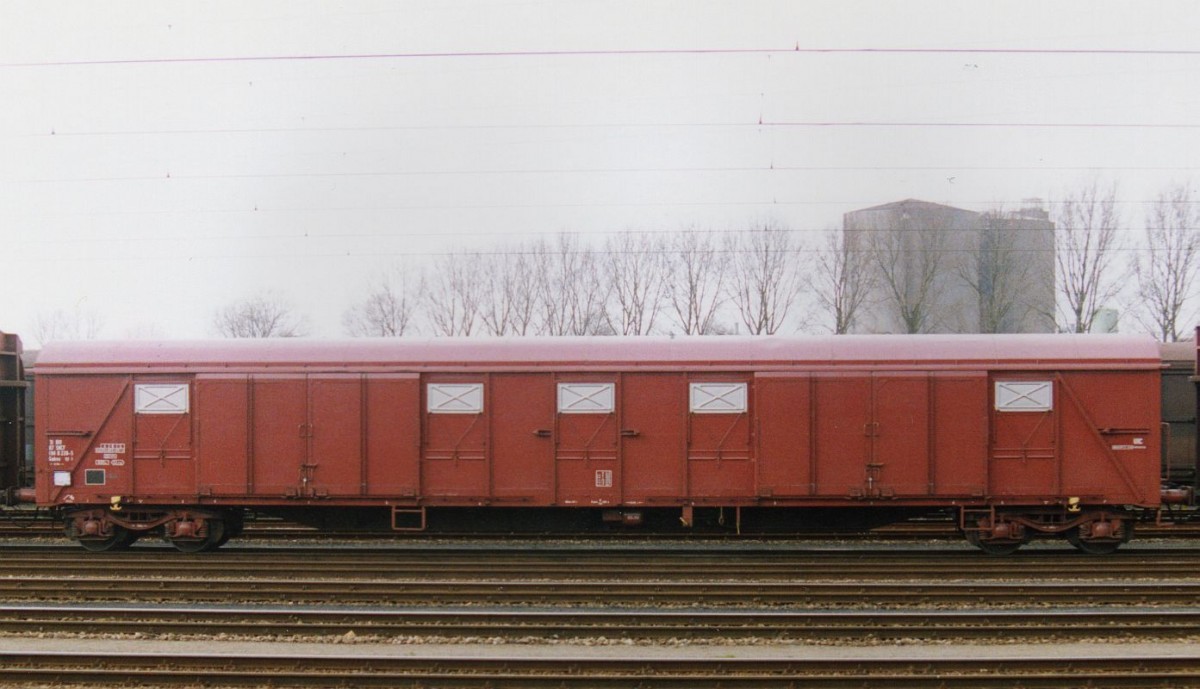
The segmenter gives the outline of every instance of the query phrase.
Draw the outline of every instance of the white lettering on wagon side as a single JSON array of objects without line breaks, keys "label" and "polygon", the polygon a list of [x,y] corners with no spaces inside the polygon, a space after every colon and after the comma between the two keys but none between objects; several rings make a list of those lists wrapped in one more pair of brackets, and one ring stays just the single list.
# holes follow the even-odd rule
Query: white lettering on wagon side
[{"label": "white lettering on wagon side", "polygon": [[1111,446],[1114,451],[1129,450],[1143,450],[1147,449],[1145,443],[1145,438],[1136,437],[1132,439],[1132,444],[1119,444]]},{"label": "white lettering on wagon side", "polygon": [[96,446],[93,451],[96,454],[100,455],[106,460],[119,460],[121,455],[125,454],[127,445],[124,443],[109,442],[107,443],[101,443]]},{"label": "white lettering on wagon side", "polygon": [[48,460],[51,464],[69,464],[74,462],[75,454],[73,449],[67,447],[62,439],[49,439]]}]

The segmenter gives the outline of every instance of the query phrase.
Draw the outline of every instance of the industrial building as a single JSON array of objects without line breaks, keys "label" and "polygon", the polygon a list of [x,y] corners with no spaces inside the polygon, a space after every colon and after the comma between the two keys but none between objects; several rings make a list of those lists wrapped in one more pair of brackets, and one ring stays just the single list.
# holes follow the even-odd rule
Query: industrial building
[{"label": "industrial building", "polygon": [[929,202],[910,199],[846,213],[842,219],[846,249],[867,257],[860,278],[869,284],[867,301],[860,307],[850,329],[856,333],[1054,333],[1055,278],[1054,225],[1037,199],[1024,202],[1019,210],[981,213]]}]

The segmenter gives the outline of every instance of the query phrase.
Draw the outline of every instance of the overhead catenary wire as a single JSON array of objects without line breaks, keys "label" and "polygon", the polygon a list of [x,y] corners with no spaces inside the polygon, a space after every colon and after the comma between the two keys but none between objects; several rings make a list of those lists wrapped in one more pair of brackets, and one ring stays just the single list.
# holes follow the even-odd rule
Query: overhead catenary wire
[{"label": "overhead catenary wire", "polygon": [[[470,238],[491,237],[502,239],[525,237],[531,241],[556,239],[562,237],[613,236],[627,235],[646,236],[660,235],[669,236],[694,234],[718,236],[736,236],[773,233],[806,235],[845,231],[841,228],[781,226],[768,228],[754,227],[716,228],[711,227],[594,229],[588,230],[521,231],[420,231],[342,232],[264,233],[201,235],[190,233],[187,237],[154,235],[106,235],[89,237],[20,239],[10,242],[10,246],[67,245],[91,244],[177,242],[183,239],[191,243],[221,241],[301,241],[312,240]],[[895,234],[925,232],[936,228],[910,227],[867,227],[851,228],[852,232],[867,234],[876,233]],[[1137,233],[1146,230],[1172,230],[1178,228],[1165,228],[1134,226],[1114,227],[1117,233]],[[1053,232],[1053,228],[1035,227],[1006,227],[1001,228],[1004,233],[1027,232]],[[970,228],[947,226],[946,231],[961,232]],[[1200,228],[1183,228],[1187,232],[1200,233]]]},{"label": "overhead catenary wire", "polygon": [[[479,123],[395,125],[284,127],[256,127],[119,130],[73,130],[54,127],[45,131],[3,135],[9,138],[176,136],[255,134],[333,133],[426,131],[501,130],[672,129],[732,128],[745,129],[798,128],[939,128],[1040,128],[1059,129],[1068,128],[1091,129],[1200,129],[1200,123],[1186,122],[1113,122],[1091,121],[1067,122],[946,121],[826,120],[797,121],[691,122],[632,122],[483,124]],[[966,169],[998,170],[1017,169],[1092,169],[1098,166],[967,166]],[[957,166],[882,166],[887,169],[945,169]],[[1194,166],[1141,166],[1133,169],[1194,169]],[[836,166],[792,166],[796,169],[841,169]]]},{"label": "overhead catenary wire", "polygon": [[[816,233],[842,226],[842,213],[912,196],[975,211],[1021,208],[1021,196],[1054,196],[1059,181],[1095,173],[1133,180],[1118,208],[1136,227],[1121,227],[1130,245],[1142,230],[1143,208],[1157,192],[1147,180],[1196,177],[1182,145],[1200,130],[1183,107],[1158,107],[1148,94],[1125,93],[1138,106],[1081,107],[1061,112],[1043,107],[1059,80],[1143,69],[1189,74],[1200,51],[1190,49],[1182,31],[1109,38],[1100,32],[1044,31],[1040,49],[1034,31],[1012,37],[939,34],[934,41],[996,43],[992,48],[803,45],[727,31],[709,42],[690,33],[646,35],[644,47],[625,33],[621,50],[539,50],[578,45],[569,31],[522,43],[500,33],[456,44],[454,32],[404,40],[399,32],[360,35],[349,41],[292,40],[240,42],[254,32],[232,31],[219,43],[203,41],[212,29],[187,18],[187,31],[164,32],[151,14],[132,27],[156,41],[63,44],[62,49],[10,46],[0,64],[0,78],[20,95],[45,95],[44,104],[0,135],[0,145],[15,150],[1,183],[19,259],[99,297],[108,261],[126,277],[156,263],[190,280],[180,261],[195,261],[206,278],[233,261],[240,280],[292,280],[326,263],[343,270],[320,275],[331,286],[372,259],[411,258],[413,266],[451,255],[511,256],[527,242],[567,236],[593,248],[625,233],[654,238],[686,230],[706,237],[747,235],[755,218],[778,217],[810,245],[795,252],[797,264],[813,255]],[[612,93],[654,110],[594,107],[591,93],[530,100],[507,110],[445,95],[500,74],[534,90],[578,69],[616,69],[636,79],[642,65],[661,70],[654,77],[677,79],[698,67],[744,68],[733,94],[707,82],[661,93],[622,88]],[[888,62],[898,69],[871,71],[859,108],[814,107],[837,93],[811,93],[805,83],[778,81],[810,66],[872,70]],[[968,99],[970,107],[885,110],[873,105],[911,97],[913,85],[937,94],[962,82],[1000,94],[1021,87],[1014,99]],[[372,84],[424,86],[423,78],[437,79],[427,102],[409,88],[405,107],[373,111]],[[331,75],[363,80],[363,96],[315,101]],[[1032,150],[1040,141],[1086,144],[1094,139],[1122,145],[1121,152]],[[85,80],[95,117],[65,90]],[[984,140],[1014,139],[1002,156],[969,143]],[[824,138],[837,157],[822,160],[824,150],[790,146]],[[950,155],[923,155],[920,143],[943,140]],[[1064,74],[1014,70],[1034,65],[1061,66]],[[174,89],[194,77],[201,89],[183,96]],[[838,165],[740,165],[771,159],[778,163],[842,163]],[[932,183],[960,172],[969,173],[952,187]],[[832,45],[854,37],[806,33]],[[695,99],[722,100],[720,109],[695,108]],[[958,72],[956,63],[979,62],[986,70]],[[925,64],[946,68],[932,75],[906,68]],[[270,26],[281,38],[288,23],[273,15]],[[890,35],[898,42],[921,42],[919,33]],[[758,147],[718,156],[742,140]],[[748,94],[762,82],[766,96],[750,104]],[[192,287],[197,308],[211,291]],[[638,151],[638,156],[613,156],[618,146]],[[584,46],[606,47],[602,39],[588,37]],[[606,156],[589,155],[589,147],[603,145]],[[873,142],[905,142],[876,151]],[[950,158],[976,165],[935,165]],[[1043,204],[1054,218],[1059,200]],[[781,107],[797,96],[805,107]],[[715,150],[699,156],[695,144]]]},{"label": "overhead catenary wire", "polygon": [[269,55],[209,55],[166,57],[98,58],[73,60],[39,60],[0,63],[0,69],[27,68],[119,66],[178,64],[387,60],[477,59],[670,56],[737,55],[936,55],[1139,56],[1200,56],[1200,50],[1180,48],[1112,48],[1090,47],[1081,48],[999,47],[977,48],[929,47],[837,47],[803,46],[798,43],[791,46],[703,47],[601,49],[541,49],[474,51],[426,51],[404,52],[281,54]]},{"label": "overhead catenary wire", "polygon": [[[976,48],[883,46],[835,47],[795,45],[785,46],[645,48],[580,50],[527,50],[395,52],[340,54],[223,55],[12,62],[0,64],[0,68],[241,62],[463,58],[490,58],[673,55],[685,56],[763,54],[961,55],[965,54],[1020,55],[1161,56],[1200,57],[1200,50],[1164,48],[1149,49],[1092,47],[1077,48],[997,47]],[[4,180],[16,184],[143,182],[159,180],[218,180],[331,178],[487,176],[492,175],[596,175],[788,172],[938,171],[1021,172],[1081,172],[1156,171],[1192,173],[1196,166],[1027,165],[934,165],[840,165],[816,166],[771,164],[752,166],[612,167],[414,170],[275,172],[231,172],[205,175],[170,172],[149,175],[18,178]],[[761,118],[757,121],[612,123],[466,123],[424,123],[409,125],[333,127],[254,127],[73,131],[51,128],[48,132],[19,134],[14,136],[179,136],[231,134],[482,129],[569,129],[726,127],[768,129],[807,128],[1017,128],[1141,130],[1200,129],[1200,122],[1046,121],[964,121],[773,120]],[[529,208],[622,207],[628,204],[527,204]],[[735,202],[747,206],[799,205],[836,202]],[[668,203],[663,206],[704,205],[699,203]],[[423,207],[428,209],[464,207],[446,205]],[[514,208],[522,206],[499,205],[479,208]]]},{"label": "overhead catenary wire", "polygon": [[[8,178],[5,182],[30,184],[63,183],[184,181],[263,179],[426,177],[449,176],[554,175],[617,174],[659,174],[813,172],[843,171],[848,172],[881,171],[1068,171],[1103,172],[1122,168],[1089,166],[1041,167],[1000,167],[912,166],[790,166],[769,164],[750,166],[713,166],[622,168],[540,168],[424,170],[230,173],[216,174],[177,174],[169,172],[151,175],[97,176],[53,178]],[[1129,168],[1135,170],[1194,171],[1200,169],[1196,166],[1172,166],[1160,168]]]},{"label": "overhead catenary wire", "polygon": [[[608,250],[602,247],[565,250],[552,250],[544,252],[525,250],[499,250],[383,251],[376,250],[294,253],[183,255],[132,255],[117,253],[110,256],[89,255],[85,256],[23,257],[26,262],[78,262],[93,263],[101,258],[106,262],[138,263],[170,261],[188,263],[200,261],[286,261],[352,259],[394,259],[417,258],[429,259],[448,258],[485,258],[589,255],[599,257],[607,255],[675,255],[679,252],[668,249],[640,250]],[[961,255],[975,255],[980,252],[974,248],[944,248],[911,250],[910,254]],[[750,249],[713,248],[698,253],[736,256],[760,253]],[[817,247],[802,247],[781,250],[777,253],[799,256],[821,254],[824,250]],[[1144,247],[1119,247],[1107,249],[1106,253],[1122,255],[1146,254],[1151,250]],[[1053,255],[1057,252],[1053,248],[1011,249],[1011,255]],[[862,249],[857,252],[867,256],[873,252],[869,249]]]}]

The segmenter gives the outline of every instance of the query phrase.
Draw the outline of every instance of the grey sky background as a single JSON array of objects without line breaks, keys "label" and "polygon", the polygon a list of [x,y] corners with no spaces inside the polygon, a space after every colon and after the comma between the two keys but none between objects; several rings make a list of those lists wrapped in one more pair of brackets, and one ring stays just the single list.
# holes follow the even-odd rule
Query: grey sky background
[{"label": "grey sky background", "polygon": [[911,197],[980,210],[1041,196],[1048,204],[1093,179],[1115,180],[1132,243],[1138,239],[1147,203],[1169,184],[1194,179],[1200,143],[1200,9],[1194,2],[462,2],[5,2],[0,5],[0,224],[5,276],[0,329],[28,333],[37,312],[86,308],[103,318],[106,338],[152,331],[171,337],[210,337],[213,311],[229,301],[272,289],[309,317],[313,336],[341,337],[340,314],[365,293],[368,279],[402,260],[417,264],[464,246],[486,252],[521,239],[567,231],[603,238],[613,232],[740,229],[765,218],[811,234],[839,225],[845,211]]}]

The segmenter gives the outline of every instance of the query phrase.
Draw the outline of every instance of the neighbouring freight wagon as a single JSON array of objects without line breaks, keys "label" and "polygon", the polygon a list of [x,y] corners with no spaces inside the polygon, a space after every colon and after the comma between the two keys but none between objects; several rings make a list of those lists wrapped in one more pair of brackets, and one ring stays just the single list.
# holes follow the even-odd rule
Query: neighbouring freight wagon
[{"label": "neighbouring freight wagon", "polygon": [[490,523],[521,515],[549,524],[558,519],[634,524],[666,518],[681,528],[716,521],[747,530],[789,529],[818,521],[873,523],[921,512],[953,510],[970,541],[993,553],[1012,550],[1036,534],[1062,536],[1087,551],[1109,551],[1130,537],[1135,510],[1160,506],[1160,353],[1153,339],[1127,336],[848,336],[817,338],[563,338],[316,341],[288,340],[134,343],[94,342],[50,344],[42,352],[36,368],[36,503],[63,511],[70,533],[91,549],[117,548],[154,529],[184,551],[213,548],[237,533],[245,508],[317,522],[339,513],[373,514],[393,529],[423,529],[444,512]]},{"label": "neighbouring freight wagon", "polygon": [[1163,467],[1163,480],[1172,485],[1192,486],[1195,482],[1198,457],[1197,448],[1197,384],[1200,380],[1196,372],[1197,344],[1193,342],[1179,342],[1160,345],[1163,369],[1162,378],[1162,421],[1164,430]]},{"label": "neighbouring freight wagon", "polygon": [[0,492],[8,488],[26,484],[25,445],[26,441],[25,408],[25,392],[27,384],[25,379],[22,358],[22,344],[18,335],[0,333]]}]

